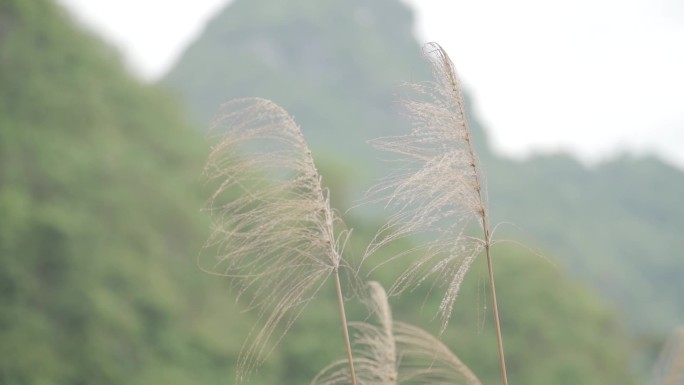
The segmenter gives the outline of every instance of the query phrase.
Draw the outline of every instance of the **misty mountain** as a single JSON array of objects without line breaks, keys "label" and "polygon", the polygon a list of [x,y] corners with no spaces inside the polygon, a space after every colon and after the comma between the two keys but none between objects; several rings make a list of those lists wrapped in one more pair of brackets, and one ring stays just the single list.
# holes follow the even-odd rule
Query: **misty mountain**
[{"label": "misty mountain", "polygon": [[229,317],[236,311],[232,300],[225,303],[225,286],[198,271],[193,257],[202,244],[208,221],[198,212],[202,204],[196,177],[206,151],[202,140],[183,119],[179,106],[160,88],[142,84],[125,70],[116,51],[96,37],[81,31],[69,16],[52,1],[2,0],[0,10],[0,384],[150,384],[224,383],[233,373],[223,360],[238,353],[241,341],[215,332],[225,327],[245,333],[249,325]]},{"label": "misty mountain", "polygon": [[[289,2],[236,0],[212,18],[198,39],[189,46],[176,64],[162,81],[188,105],[193,120],[201,127],[206,126],[222,102],[238,97],[257,96],[269,98],[282,105],[294,115],[319,158],[350,168],[343,188],[359,191],[367,188],[370,180],[387,172],[382,155],[364,143],[367,139],[405,132],[406,126],[396,103],[402,82],[428,80],[430,76],[421,58],[420,44],[412,34],[413,19],[411,10],[399,0],[386,0],[370,2],[329,0],[316,2],[302,0]],[[572,157],[564,154],[537,156],[525,161],[512,160],[492,153],[487,144],[486,135],[471,106],[470,118],[488,178],[491,212],[495,220],[515,223],[518,227],[502,226],[500,232],[503,236],[526,240],[546,253],[559,257],[565,267],[594,288],[619,310],[630,327],[637,334],[663,334],[684,321],[684,279],[684,240],[678,233],[684,226],[684,205],[680,197],[684,189],[684,173],[654,158],[627,155],[588,168]]]}]

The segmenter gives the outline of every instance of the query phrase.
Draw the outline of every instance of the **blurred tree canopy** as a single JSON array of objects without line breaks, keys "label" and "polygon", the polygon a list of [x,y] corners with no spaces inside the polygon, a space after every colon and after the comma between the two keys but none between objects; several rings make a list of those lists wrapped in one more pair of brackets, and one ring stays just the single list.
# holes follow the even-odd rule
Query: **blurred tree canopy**
[{"label": "blurred tree canopy", "polygon": [[234,317],[236,310],[219,283],[198,271],[193,260],[205,235],[206,223],[199,211],[201,201],[197,181],[205,151],[201,138],[187,126],[178,106],[163,90],[141,84],[125,71],[115,51],[92,36],[77,29],[61,9],[50,1],[3,0],[0,4],[0,352],[0,384],[220,383],[231,376],[230,363],[240,349],[239,331],[246,330],[250,319]]}]

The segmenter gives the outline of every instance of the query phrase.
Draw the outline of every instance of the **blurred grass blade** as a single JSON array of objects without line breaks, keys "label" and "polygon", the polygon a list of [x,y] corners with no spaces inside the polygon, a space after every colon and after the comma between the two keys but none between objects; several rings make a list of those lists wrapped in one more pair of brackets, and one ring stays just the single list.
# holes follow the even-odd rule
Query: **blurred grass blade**
[{"label": "blurred grass blade", "polygon": [[684,327],[678,327],[671,335],[666,342],[661,352],[654,371],[654,385],[680,385],[684,384]]}]

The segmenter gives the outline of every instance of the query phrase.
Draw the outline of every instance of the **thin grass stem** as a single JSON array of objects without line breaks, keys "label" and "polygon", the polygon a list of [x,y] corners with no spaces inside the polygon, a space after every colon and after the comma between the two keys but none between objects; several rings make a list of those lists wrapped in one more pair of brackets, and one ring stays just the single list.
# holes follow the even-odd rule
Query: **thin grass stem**
[{"label": "thin grass stem", "polygon": [[335,269],[335,275],[336,291],[343,330],[348,362],[351,378],[351,385],[357,385],[356,376],[354,368],[352,350],[349,334],[348,328],[348,324],[345,309],[344,302],[339,275],[339,269]]},{"label": "thin grass stem", "polygon": [[[477,165],[477,157],[472,143],[470,130],[468,128],[465,138],[471,161],[471,166],[475,180],[475,188],[478,195],[480,206],[478,211],[481,218],[484,237],[484,246],[487,262],[493,313],[495,328],[502,381],[503,385],[508,385],[507,375],[500,322],[496,293],[492,259],[491,254],[491,236],[488,218],[488,214],[482,192],[481,177]],[[458,107],[462,116],[465,116],[464,104],[460,103]],[[455,93],[460,92],[457,82],[452,81]]]},{"label": "thin grass stem", "polygon": [[[508,385],[502,337],[497,301],[491,254],[490,251],[489,239],[485,239],[487,243],[485,247],[490,284],[490,290],[492,299],[493,317],[494,315],[495,326],[500,364],[503,385]],[[488,233],[485,237],[488,238]]]}]

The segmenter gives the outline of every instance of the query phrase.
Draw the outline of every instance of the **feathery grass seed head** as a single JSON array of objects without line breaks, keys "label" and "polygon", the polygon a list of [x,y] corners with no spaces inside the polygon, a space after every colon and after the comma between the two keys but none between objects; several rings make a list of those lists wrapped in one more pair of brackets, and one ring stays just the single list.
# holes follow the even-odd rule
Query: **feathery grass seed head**
[{"label": "feathery grass seed head", "polygon": [[[328,276],[339,268],[341,263],[341,247],[348,232],[334,233],[333,226],[341,222],[330,207],[327,193],[321,186],[321,179],[299,128],[285,110],[268,100],[257,98],[235,100],[224,104],[211,130],[220,137],[211,151],[205,167],[205,173],[210,183],[217,186],[210,198],[208,209],[212,218],[212,232],[200,257],[200,265],[209,272],[229,277],[237,289],[239,297],[248,297],[248,307],[256,310],[261,329],[255,326],[244,347],[238,363],[238,376],[246,375],[263,361],[270,351],[269,342],[281,338],[305,306],[317,292]],[[277,325],[283,325],[283,331],[278,332]]]},{"label": "feathery grass seed head", "polygon": [[475,218],[486,233],[487,213],[481,175],[472,143],[459,81],[452,63],[445,51],[436,43],[426,45],[425,54],[432,67],[435,81],[406,85],[410,98],[402,102],[405,111],[413,126],[408,134],[377,139],[371,142],[378,149],[394,153],[403,167],[385,179],[368,193],[371,200],[384,201],[394,212],[370,245],[364,259],[392,241],[419,234],[424,241],[415,249],[421,256],[404,272],[389,291],[394,294],[419,284],[429,277],[437,278],[447,288],[439,309],[442,322],[442,330],[446,327],[456,297],[465,274],[475,258],[485,246],[487,238],[477,239],[467,235],[464,228]]}]

